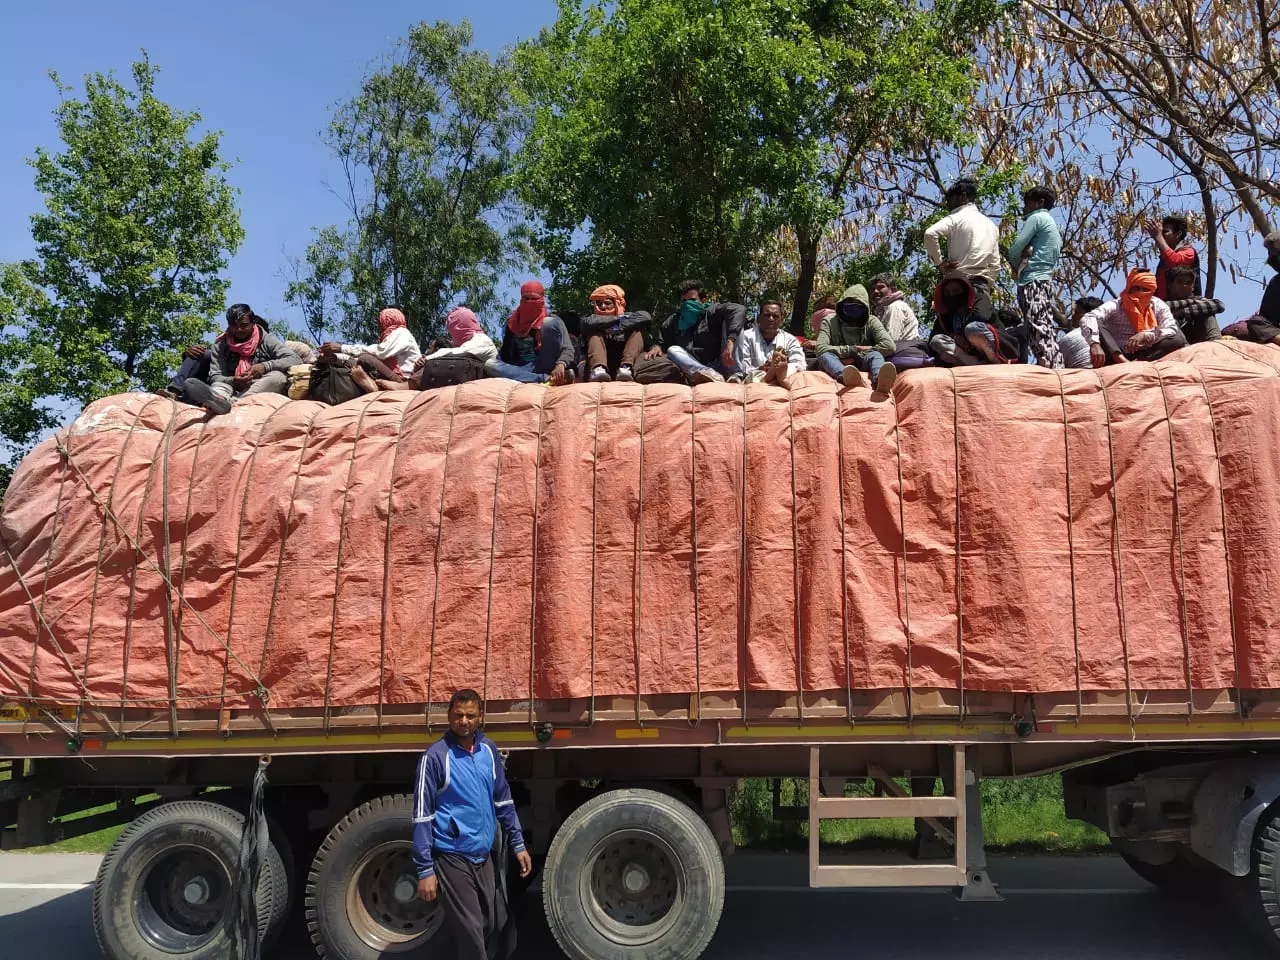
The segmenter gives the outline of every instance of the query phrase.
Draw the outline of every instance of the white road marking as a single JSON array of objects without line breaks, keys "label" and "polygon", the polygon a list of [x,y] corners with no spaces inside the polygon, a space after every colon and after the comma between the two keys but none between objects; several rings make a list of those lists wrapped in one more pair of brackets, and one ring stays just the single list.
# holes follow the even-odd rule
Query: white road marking
[{"label": "white road marking", "polygon": [[38,890],[71,891],[84,889],[90,887],[92,883],[35,883],[13,882],[0,882],[0,890]]},{"label": "white road marking", "polygon": [[[954,888],[904,888],[882,887],[852,888],[814,888],[790,885],[726,885],[726,893],[802,893],[806,894],[819,893],[833,894],[840,893],[850,893],[860,889],[883,892],[898,891],[914,894],[933,893],[952,895]],[[997,888],[1002,895],[1067,896],[1095,896],[1150,895],[1158,892],[1154,887],[1149,889],[1137,888],[1012,888],[1000,887],[997,883]]]}]

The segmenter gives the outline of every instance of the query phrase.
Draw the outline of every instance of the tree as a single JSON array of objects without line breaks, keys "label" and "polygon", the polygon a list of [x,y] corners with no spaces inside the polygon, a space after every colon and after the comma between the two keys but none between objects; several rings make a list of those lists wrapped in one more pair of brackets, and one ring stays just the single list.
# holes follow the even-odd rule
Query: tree
[{"label": "tree", "polygon": [[330,226],[315,231],[315,239],[308,245],[303,260],[286,255],[286,268],[279,276],[286,281],[285,300],[301,310],[307,336],[314,345],[326,342],[339,323],[339,318],[355,314],[356,308],[345,295],[348,281],[348,255],[346,241],[336,227]]},{"label": "tree", "polygon": [[323,230],[305,256],[310,268],[290,291],[291,302],[315,304],[316,283],[341,285],[342,331],[351,339],[362,339],[376,332],[376,316],[382,306],[395,305],[404,310],[412,331],[423,341],[440,330],[446,307],[464,301],[479,311],[495,307],[500,278],[529,262],[527,234],[511,196],[512,157],[523,119],[511,102],[512,69],[508,59],[471,49],[473,34],[470,22],[415,25],[387,61],[363,80],[358,95],[338,108],[325,137],[341,161],[344,177],[343,193],[353,219],[347,234]]},{"label": "tree", "polygon": [[962,135],[962,112],[975,85],[972,37],[998,15],[995,0],[946,0],[921,7],[888,0],[800,0],[786,5],[760,0],[632,0],[584,5],[576,0],[561,0],[558,22],[522,51],[521,66],[534,123],[521,155],[521,195],[544,221],[538,249],[568,295],[580,298],[596,279],[620,279],[645,305],[666,301],[681,275],[695,274],[735,300],[747,294],[744,284],[783,226],[793,234],[798,264],[794,275],[792,327],[798,330],[806,318],[824,236],[848,211],[852,195],[872,157],[924,141],[948,141]]},{"label": "tree", "polygon": [[82,99],[51,73],[62,99],[54,114],[64,149],[55,153],[39,147],[31,160],[37,189],[45,196],[45,211],[31,216],[36,258],[6,267],[0,275],[0,361],[7,374],[0,386],[0,425],[9,444],[23,447],[57,422],[59,408],[82,405],[106,394],[139,387],[153,389],[163,384],[184,346],[200,340],[215,326],[211,318],[223,309],[226,281],[219,275],[243,238],[226,163],[218,157],[219,133],[195,134],[202,117],[175,109],[155,98],[156,69],[145,56],[132,66],[134,89],[126,89],[110,73],[87,76]]}]

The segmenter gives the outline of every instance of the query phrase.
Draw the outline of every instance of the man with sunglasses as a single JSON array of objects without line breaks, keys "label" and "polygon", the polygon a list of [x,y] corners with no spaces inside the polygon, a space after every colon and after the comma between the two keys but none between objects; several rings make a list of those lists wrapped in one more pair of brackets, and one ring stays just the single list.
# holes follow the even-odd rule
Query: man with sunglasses
[{"label": "man with sunglasses", "polygon": [[606,382],[614,379],[627,382],[635,380],[634,367],[644,349],[644,331],[652,322],[651,315],[643,311],[627,312],[624,290],[620,286],[609,284],[596,288],[590,296],[591,315],[582,319],[582,330],[586,343],[586,362],[589,380],[593,382]]}]

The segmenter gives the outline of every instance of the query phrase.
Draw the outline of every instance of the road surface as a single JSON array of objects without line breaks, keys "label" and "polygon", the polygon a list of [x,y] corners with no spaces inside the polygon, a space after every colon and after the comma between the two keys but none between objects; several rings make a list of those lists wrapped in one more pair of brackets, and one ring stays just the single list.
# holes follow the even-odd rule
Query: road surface
[{"label": "road surface", "polygon": [[[1146,885],[1115,858],[994,858],[990,871],[1007,898],[1003,903],[957,903],[947,891],[807,891],[804,859],[793,855],[739,854],[729,860],[729,891],[723,918],[706,960],[815,960],[865,957],[880,960],[1077,960],[1260,960],[1272,955],[1243,931],[1239,920],[1223,908],[1182,904]],[[0,960],[94,960],[99,956],[92,929],[90,885],[100,858],[86,855],[38,855],[0,854]],[[520,959],[559,956],[543,920],[537,888],[521,902]],[[309,960],[314,956],[297,915],[275,960]]]}]

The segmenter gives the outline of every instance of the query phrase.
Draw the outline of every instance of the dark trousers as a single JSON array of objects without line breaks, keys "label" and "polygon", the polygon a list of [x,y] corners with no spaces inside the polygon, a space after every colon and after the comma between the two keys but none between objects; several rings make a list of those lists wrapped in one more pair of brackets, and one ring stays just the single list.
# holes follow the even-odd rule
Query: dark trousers
[{"label": "dark trousers", "polygon": [[211,348],[201,358],[194,358],[184,357],[178,371],[170,382],[170,387],[181,397],[185,400],[185,385],[187,380],[194,378],[208,383],[212,354]]},{"label": "dark trousers", "polygon": [[1255,315],[1247,320],[1247,331],[1250,339],[1260,343],[1275,343],[1280,335],[1280,327],[1259,315]]},{"label": "dark trousers", "polygon": [[494,923],[496,890],[493,860],[489,856],[482,864],[476,864],[464,857],[447,853],[435,854],[434,863],[447,923],[451,926],[458,960],[486,960],[486,937]]},{"label": "dark trousers", "polygon": [[362,352],[356,360],[363,369],[376,379],[392,382],[406,382],[404,377],[397,368],[393,368],[371,353]]},{"label": "dark trousers", "polygon": [[634,366],[644,348],[644,336],[642,330],[633,330],[624,339],[610,337],[600,334],[589,335],[586,345],[587,363],[587,376],[597,366],[604,366],[612,376],[616,374],[620,366]]},{"label": "dark trousers", "polygon": [[1132,353],[1125,350],[1116,341],[1109,331],[1099,325],[1099,336],[1106,358],[1107,365],[1112,364],[1114,355],[1118,353],[1133,361],[1152,361],[1157,360],[1187,345],[1185,337],[1179,332],[1171,337],[1164,337],[1151,346]]},{"label": "dark trousers", "polygon": [[985,323],[989,323],[994,315],[995,311],[991,295],[992,289],[992,282],[985,277],[971,276],[969,281],[974,290],[975,296],[974,307],[972,313],[978,317]]}]

